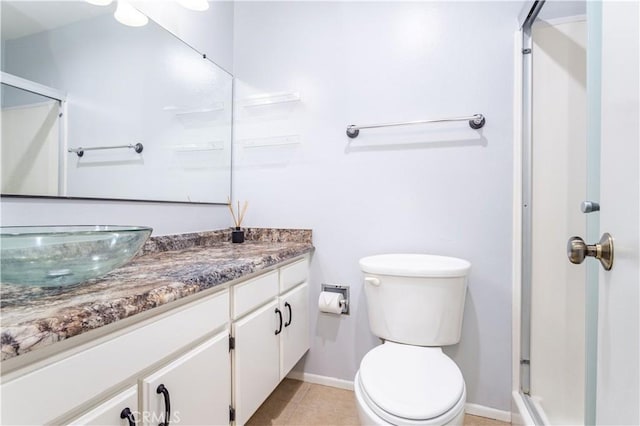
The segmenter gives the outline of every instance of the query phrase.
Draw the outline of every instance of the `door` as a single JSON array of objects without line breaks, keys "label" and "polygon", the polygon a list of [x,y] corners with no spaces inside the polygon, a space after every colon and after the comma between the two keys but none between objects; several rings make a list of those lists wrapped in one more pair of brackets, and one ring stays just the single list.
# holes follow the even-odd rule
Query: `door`
[{"label": "door", "polygon": [[639,42],[640,9],[639,2],[601,2],[602,41],[601,142],[600,174],[601,196],[600,228],[602,232],[609,232],[614,238],[614,264],[610,271],[600,270],[599,288],[596,416],[597,424],[608,425],[622,424],[635,425],[640,424],[639,402],[640,331],[639,327],[640,275],[639,225],[640,217],[639,203],[640,181],[639,171],[640,113],[638,96],[640,91]]},{"label": "door", "polygon": [[137,424],[140,419],[140,414],[138,410],[138,399],[137,386],[133,386],[103,403],[70,423],[70,425],[85,425],[90,426],[113,425],[128,426]]},{"label": "door", "polygon": [[280,308],[283,313],[284,319],[284,326],[281,334],[280,351],[280,380],[284,379],[291,370],[309,348],[309,308],[308,283],[304,283],[296,287],[280,297]]},{"label": "door", "polygon": [[274,333],[283,328],[284,319],[277,300],[273,300],[272,302],[240,319],[233,324],[233,332],[235,339],[235,350],[233,350],[234,378],[234,407],[236,411],[236,424],[241,425],[245,423],[275,388],[279,382],[280,367],[279,358],[279,345],[280,337]]},{"label": "door", "polygon": [[219,334],[169,364],[155,373],[142,380],[142,401],[143,405],[142,424],[154,426],[162,422],[166,423],[167,402],[170,408],[169,424],[202,425],[228,425],[229,415],[231,380],[231,366],[228,342],[228,330]]}]

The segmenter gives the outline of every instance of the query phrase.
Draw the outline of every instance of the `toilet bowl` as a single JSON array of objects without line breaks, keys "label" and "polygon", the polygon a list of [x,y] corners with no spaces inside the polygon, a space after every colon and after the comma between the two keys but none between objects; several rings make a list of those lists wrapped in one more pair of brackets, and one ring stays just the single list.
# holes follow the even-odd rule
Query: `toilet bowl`
[{"label": "toilet bowl", "polygon": [[462,425],[466,398],[466,389],[462,375],[457,365],[438,348],[420,347],[388,342],[375,348],[365,355],[355,378],[354,387],[361,424],[372,425]]},{"label": "toilet bowl", "polygon": [[415,254],[393,254],[367,257],[360,260],[360,266],[365,275],[364,289],[368,307],[370,328],[375,335],[383,339],[385,343],[374,348],[363,357],[354,381],[354,387],[360,423],[366,425],[463,425],[466,388],[462,374],[455,362],[444,354],[440,346],[455,344],[460,340],[467,277],[471,264],[465,260],[449,257]]}]

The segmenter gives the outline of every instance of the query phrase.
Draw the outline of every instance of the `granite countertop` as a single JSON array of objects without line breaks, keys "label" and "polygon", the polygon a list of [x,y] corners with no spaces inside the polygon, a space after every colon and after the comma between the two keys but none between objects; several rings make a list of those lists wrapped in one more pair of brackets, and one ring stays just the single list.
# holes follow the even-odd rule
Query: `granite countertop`
[{"label": "granite countertop", "polygon": [[21,286],[3,283],[0,288],[1,359],[5,360],[80,334],[248,275],[312,251],[311,230],[285,230],[250,228],[245,230],[246,240],[243,244],[230,244],[230,230],[153,237],[147,242],[139,255],[126,265],[111,272],[104,277],[73,286],[52,288]]}]

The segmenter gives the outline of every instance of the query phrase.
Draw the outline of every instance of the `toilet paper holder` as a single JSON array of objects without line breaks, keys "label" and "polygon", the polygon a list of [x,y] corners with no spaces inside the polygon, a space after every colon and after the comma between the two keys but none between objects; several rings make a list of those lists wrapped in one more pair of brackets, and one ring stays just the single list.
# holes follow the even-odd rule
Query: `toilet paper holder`
[{"label": "toilet paper holder", "polygon": [[341,314],[349,315],[350,311],[349,308],[350,302],[349,295],[349,286],[345,286],[329,284],[321,283],[321,292],[330,292],[343,294],[342,295],[344,299],[342,303],[342,310]]}]

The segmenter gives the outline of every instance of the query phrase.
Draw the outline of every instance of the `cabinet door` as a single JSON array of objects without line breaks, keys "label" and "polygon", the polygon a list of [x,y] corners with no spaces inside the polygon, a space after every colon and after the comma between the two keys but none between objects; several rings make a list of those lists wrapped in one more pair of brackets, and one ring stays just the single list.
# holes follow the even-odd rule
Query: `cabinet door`
[{"label": "cabinet door", "polygon": [[163,384],[168,393],[171,411],[169,419],[171,424],[200,425],[229,425],[229,413],[231,380],[230,359],[228,343],[228,331],[224,331],[169,364],[155,373],[142,380],[143,424],[148,425],[156,425],[165,421],[165,395],[156,391]]},{"label": "cabinet door", "polygon": [[279,335],[274,334],[279,328],[279,315],[275,312],[278,307],[277,299],[239,320],[233,324],[235,338],[234,363],[234,402],[236,413],[236,421],[238,425],[244,424],[264,401],[277,385],[279,381]]},{"label": "cabinet door", "polygon": [[284,378],[300,359],[309,348],[309,306],[308,283],[303,283],[280,297],[280,303],[285,322],[281,336],[281,349],[280,380]]},{"label": "cabinet door", "polygon": [[70,422],[71,425],[94,425],[98,426],[107,425],[129,426],[129,421],[125,418],[121,418],[121,414],[127,407],[133,417],[132,419],[137,425],[140,420],[140,414],[138,410],[138,399],[137,386],[133,386],[106,401],[74,421]]}]

